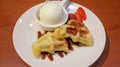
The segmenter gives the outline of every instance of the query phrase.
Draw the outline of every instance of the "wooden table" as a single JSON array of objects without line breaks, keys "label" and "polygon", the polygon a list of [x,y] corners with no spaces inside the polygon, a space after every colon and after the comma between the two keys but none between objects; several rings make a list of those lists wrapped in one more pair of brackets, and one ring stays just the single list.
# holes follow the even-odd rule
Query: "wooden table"
[{"label": "wooden table", "polygon": [[[78,3],[88,8],[92,11],[99,17],[102,22],[104,26],[106,31],[107,37],[106,45],[103,53],[99,59],[90,67],[120,67],[120,4],[120,0],[72,0],[70,1]],[[45,0],[0,0],[0,67],[30,67],[24,62],[23,62],[16,52],[13,45],[12,37],[13,29],[15,25],[16,22],[21,15],[27,10],[31,7],[35,5],[44,1]]]}]

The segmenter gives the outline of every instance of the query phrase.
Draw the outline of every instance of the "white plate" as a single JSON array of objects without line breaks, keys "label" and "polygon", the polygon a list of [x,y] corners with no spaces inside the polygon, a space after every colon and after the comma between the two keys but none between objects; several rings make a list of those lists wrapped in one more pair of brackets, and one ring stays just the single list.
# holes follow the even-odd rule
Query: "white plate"
[{"label": "white plate", "polygon": [[99,58],[102,53],[105,46],[106,38],[106,36],[104,28],[101,22],[95,14],[85,7],[81,5],[74,3],[70,3],[70,4],[67,9],[69,12],[73,12],[76,11],[76,10],[79,6],[83,8],[85,11],[87,16],[87,20],[85,21],[84,22],[86,26],[87,26],[90,31],[91,34],[93,38],[93,46],[91,47],[83,47],[75,48],[74,51],[73,51],[63,58],[61,58],[57,55],[52,56],[54,57],[54,61],[52,63],[48,58],[44,60],[40,60],[42,59],[40,58],[37,59],[33,57],[31,49],[32,47],[31,48],[33,41],[34,41],[38,38],[35,37],[38,36],[34,33],[36,33],[35,28],[34,30],[31,23],[33,23],[32,21],[34,12],[42,5],[40,4],[39,4],[33,7],[28,10],[20,17],[15,26],[13,33],[13,38],[14,46],[18,54],[28,65],[36,67],[86,67],[92,64]]}]

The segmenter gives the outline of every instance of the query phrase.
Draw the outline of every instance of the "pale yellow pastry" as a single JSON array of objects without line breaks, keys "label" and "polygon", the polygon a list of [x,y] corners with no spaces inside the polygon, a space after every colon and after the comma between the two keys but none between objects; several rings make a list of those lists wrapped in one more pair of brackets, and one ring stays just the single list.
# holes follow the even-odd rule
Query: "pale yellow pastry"
[{"label": "pale yellow pastry", "polygon": [[68,37],[72,39],[73,42],[81,42],[79,43],[89,46],[93,45],[92,44],[92,40],[91,35],[89,31],[86,26],[82,23],[76,20],[70,20],[66,23],[68,24],[63,25],[60,27],[55,29],[55,32],[53,32],[54,36],[56,36],[58,38],[68,38]]},{"label": "pale yellow pastry", "polygon": [[40,52],[47,52],[51,54],[54,54],[56,50],[57,51],[61,51],[68,52],[68,44],[66,40],[66,38],[72,38],[70,39],[74,42],[79,42],[79,43],[84,45],[87,46],[91,46],[92,44],[92,39],[89,31],[86,26],[82,23],[76,20],[70,20],[66,23],[68,24],[63,25],[58,28],[56,28],[54,32],[49,32],[46,34],[45,34],[38,39],[37,41],[32,44],[32,49],[34,57],[38,58],[37,57],[42,53]]},{"label": "pale yellow pastry", "polygon": [[54,35],[50,32],[48,32],[48,33],[40,37],[37,41],[32,44],[32,49],[34,57],[38,58],[37,57],[42,53],[40,52],[47,52],[51,54],[54,54],[55,51],[61,51],[68,52],[68,45],[65,39],[60,40],[52,36]]},{"label": "pale yellow pastry", "polygon": [[76,29],[72,31],[74,31],[76,30],[76,33],[77,31],[76,35],[70,34],[67,32],[69,36],[73,41],[74,42],[79,42],[84,45],[88,46],[92,46],[92,38],[90,33],[88,29],[83,23],[76,20],[70,20],[70,22],[69,20],[67,24],[71,26],[71,27],[74,26],[75,28]]}]

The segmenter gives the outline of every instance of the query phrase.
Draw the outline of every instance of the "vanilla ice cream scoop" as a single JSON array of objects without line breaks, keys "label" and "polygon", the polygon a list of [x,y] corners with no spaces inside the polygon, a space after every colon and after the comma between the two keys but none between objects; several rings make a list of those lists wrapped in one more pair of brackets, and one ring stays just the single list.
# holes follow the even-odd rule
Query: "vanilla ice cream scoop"
[{"label": "vanilla ice cream scoop", "polygon": [[49,0],[44,3],[43,4],[37,12],[36,10],[35,16],[34,14],[35,18],[34,16],[35,22],[38,22],[40,26],[43,30],[50,31],[52,31],[56,28],[66,23],[66,22],[68,18],[68,13],[64,6],[67,1],[68,3],[68,0],[58,1],[49,1]]},{"label": "vanilla ice cream scoop", "polygon": [[57,24],[63,21],[64,19],[64,12],[61,6],[56,3],[52,2],[48,2],[42,6],[39,12],[39,16],[41,23],[48,25],[52,25]]}]

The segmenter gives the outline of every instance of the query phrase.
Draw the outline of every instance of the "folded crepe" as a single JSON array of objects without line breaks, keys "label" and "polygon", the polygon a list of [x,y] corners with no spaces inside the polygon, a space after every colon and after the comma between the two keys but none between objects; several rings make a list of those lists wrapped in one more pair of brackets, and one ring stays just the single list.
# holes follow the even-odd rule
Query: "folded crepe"
[{"label": "folded crepe", "polygon": [[82,44],[87,46],[91,46],[92,44],[92,39],[89,31],[86,26],[82,23],[76,20],[70,20],[66,23],[68,24],[63,25],[58,28],[56,28],[54,32],[49,32],[46,34],[45,34],[38,39],[37,41],[32,44],[32,49],[34,57],[38,58],[37,57],[42,53],[40,52],[47,52],[51,54],[54,54],[56,50],[57,51],[61,51],[68,52],[69,48],[68,49],[68,44],[66,40],[66,38],[72,38],[70,39],[74,42],[78,42]]},{"label": "folded crepe", "polygon": [[58,39],[52,36],[54,35],[50,32],[48,32],[48,33],[40,37],[37,41],[32,44],[32,49],[34,57],[38,58],[37,57],[42,53],[40,52],[47,52],[51,54],[54,54],[55,51],[61,51],[68,52],[68,44],[66,40],[67,39]]},{"label": "folded crepe", "polygon": [[82,44],[87,46],[91,46],[92,44],[92,40],[91,35],[87,27],[82,23],[76,20],[70,20],[66,23],[68,24],[63,25],[59,28],[55,29],[55,32],[53,32],[54,36],[56,36],[58,38],[71,38],[73,42],[78,42]]}]

